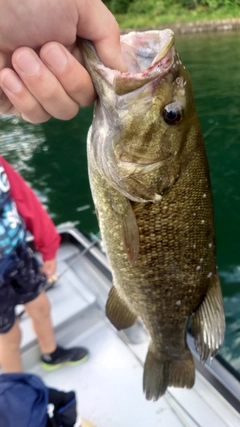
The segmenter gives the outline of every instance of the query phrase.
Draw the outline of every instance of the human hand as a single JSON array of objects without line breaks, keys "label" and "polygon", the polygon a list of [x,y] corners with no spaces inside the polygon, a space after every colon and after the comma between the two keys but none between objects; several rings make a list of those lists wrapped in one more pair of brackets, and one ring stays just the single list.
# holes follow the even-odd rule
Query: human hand
[{"label": "human hand", "polygon": [[72,118],[77,114],[80,106],[90,105],[95,99],[95,91],[90,77],[83,65],[84,64],[81,52],[77,45],[77,36],[85,38],[92,41],[102,62],[109,67],[124,71],[124,66],[121,55],[119,36],[119,29],[114,17],[100,0],[39,0],[22,0],[18,3],[13,0],[0,0],[0,113],[20,115],[26,120],[35,123],[47,121],[51,116],[65,120]]},{"label": "human hand", "polygon": [[44,272],[48,278],[49,278],[55,274],[56,270],[57,262],[56,264],[56,259],[52,259],[54,260],[48,260],[43,263],[42,268],[42,272]]}]

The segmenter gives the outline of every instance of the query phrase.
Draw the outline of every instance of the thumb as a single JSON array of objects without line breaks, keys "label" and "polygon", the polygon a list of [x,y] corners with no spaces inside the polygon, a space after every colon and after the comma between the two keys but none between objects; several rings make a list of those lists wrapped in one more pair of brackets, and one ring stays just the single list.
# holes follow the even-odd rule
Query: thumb
[{"label": "thumb", "polygon": [[127,70],[122,57],[120,41],[120,32],[119,27],[114,17],[107,7],[103,4],[101,0],[86,0],[83,2],[79,0],[77,2],[79,17],[77,28],[77,34],[78,36],[92,41],[96,49],[98,56],[105,66],[121,71],[125,71]]}]

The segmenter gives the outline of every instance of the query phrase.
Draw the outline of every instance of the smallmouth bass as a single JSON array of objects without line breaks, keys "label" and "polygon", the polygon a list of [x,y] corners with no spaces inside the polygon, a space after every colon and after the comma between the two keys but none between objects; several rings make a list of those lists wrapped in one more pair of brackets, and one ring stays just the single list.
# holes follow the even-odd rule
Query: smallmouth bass
[{"label": "smallmouth bass", "polygon": [[174,47],[174,33],[170,30],[159,31],[133,32],[121,37],[122,52],[129,71],[124,73],[107,68],[102,64],[90,42],[81,41],[86,67],[92,77],[98,96],[95,107],[93,122],[88,135],[88,161],[90,184],[104,246],[112,269],[113,283],[106,306],[106,315],[118,330],[131,327],[140,316],[151,338],[144,366],[143,387],[148,400],[157,400],[169,386],[192,388],[195,376],[193,357],[186,343],[186,328],[191,317],[191,331],[202,361],[215,355],[223,340],[225,324],[221,289],[216,267],[212,195],[207,160],[202,133],[194,102],[193,93],[189,75]]}]

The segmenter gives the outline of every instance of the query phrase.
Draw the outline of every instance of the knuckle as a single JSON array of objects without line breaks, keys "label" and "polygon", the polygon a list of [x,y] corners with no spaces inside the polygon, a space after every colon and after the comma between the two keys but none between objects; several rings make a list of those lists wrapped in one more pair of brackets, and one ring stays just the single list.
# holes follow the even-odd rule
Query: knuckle
[{"label": "knuckle", "polygon": [[113,15],[114,20],[113,18],[111,22],[112,28],[113,31],[114,29],[114,34],[117,34],[118,36],[119,32],[119,25],[115,17]]},{"label": "knuckle", "polygon": [[92,93],[94,94],[88,94],[90,95],[86,96],[81,100],[80,105],[82,107],[87,107],[93,104],[96,99],[96,93]]},{"label": "knuckle", "polygon": [[75,82],[74,87],[71,87],[71,91],[72,97],[81,107],[85,107],[91,105],[96,99],[96,93],[93,85],[88,75],[78,81]]},{"label": "knuckle", "polygon": [[22,113],[21,116],[24,120],[32,124],[38,124],[46,122],[52,117],[47,113],[44,115],[35,115],[37,116],[32,115],[30,116],[27,114]]},{"label": "knuckle", "polygon": [[53,102],[59,102],[59,89],[58,85],[53,85],[47,90],[42,90],[41,92],[37,97],[37,98],[41,104],[45,104],[50,102],[51,100],[51,104]]},{"label": "knuckle", "polygon": [[29,122],[33,124],[37,124],[45,122],[49,120],[51,116],[48,112],[43,109],[40,104],[35,104],[33,105],[32,103],[26,106],[25,107],[23,111],[23,108],[21,112],[22,114],[21,115],[24,120]]},{"label": "knuckle", "polygon": [[68,109],[64,109],[62,113],[61,111],[60,114],[58,116],[54,116],[57,118],[63,120],[70,120],[74,118],[77,114],[79,110],[79,107],[76,103],[75,105]]}]

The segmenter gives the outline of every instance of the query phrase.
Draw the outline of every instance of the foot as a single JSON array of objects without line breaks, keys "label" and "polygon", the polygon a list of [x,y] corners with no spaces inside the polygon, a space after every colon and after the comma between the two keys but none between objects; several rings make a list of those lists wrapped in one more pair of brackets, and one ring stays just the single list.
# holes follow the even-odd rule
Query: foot
[{"label": "foot", "polygon": [[59,368],[65,365],[69,365],[74,366],[78,364],[82,363],[86,361],[89,355],[88,350],[82,347],[75,347],[66,349],[62,347],[57,346],[56,350],[52,353],[48,354],[43,354],[41,357],[41,364],[44,369],[49,370],[54,370]]}]

